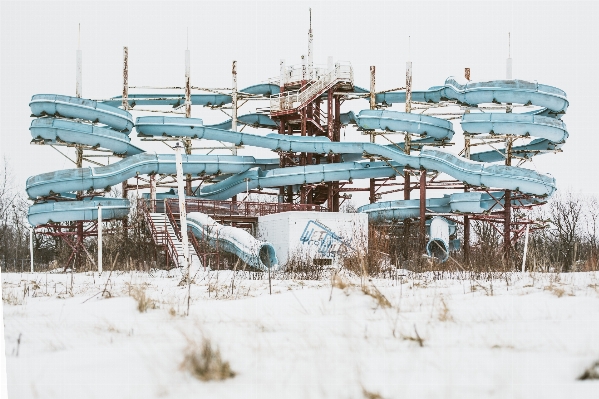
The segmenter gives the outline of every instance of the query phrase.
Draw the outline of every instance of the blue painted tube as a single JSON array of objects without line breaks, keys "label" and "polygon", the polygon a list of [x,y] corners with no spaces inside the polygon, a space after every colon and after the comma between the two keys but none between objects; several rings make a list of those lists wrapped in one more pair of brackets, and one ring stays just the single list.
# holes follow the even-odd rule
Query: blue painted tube
[{"label": "blue painted tube", "polygon": [[[30,198],[42,197],[55,193],[84,190],[108,188],[138,174],[172,174],[176,173],[174,154],[160,155],[153,153],[141,153],[127,158],[111,165],[99,167],[92,167],[62,170],[29,177],[26,184],[26,190]],[[261,161],[249,156],[225,156],[183,155],[183,169],[185,173],[200,175],[204,174],[239,173],[260,165]],[[270,164],[270,159],[266,163]]]},{"label": "blue painted tube", "polygon": [[[446,80],[445,85],[433,87],[425,91],[412,91],[412,101],[438,103],[444,99],[451,100],[456,100],[463,104],[474,105],[497,102],[504,103],[530,104],[546,108],[556,113],[563,113],[567,110],[569,103],[566,97],[566,93],[559,89],[551,86],[520,80],[499,80],[484,82],[470,82],[466,84],[461,84],[455,78],[451,77]],[[405,92],[388,92],[377,94],[375,99],[377,103],[405,103]]]},{"label": "blue painted tube", "polygon": [[[242,115],[237,118],[238,123],[248,125],[259,128],[278,129],[278,124],[267,115],[253,113],[251,114]],[[217,128],[219,129],[228,130],[232,128],[232,121],[230,118],[229,120],[222,122],[218,124],[208,125],[211,127]]]},{"label": "blue painted tube", "polygon": [[133,127],[133,120],[131,114],[125,111],[96,101],[67,96],[48,94],[39,94],[33,96],[29,105],[34,116],[59,115],[68,118],[73,118],[82,119],[93,122],[99,122],[109,126],[118,131],[122,131],[129,132]]},{"label": "blue painted tube", "polygon": [[34,141],[42,141],[46,144],[52,144],[62,142],[73,144],[80,144],[112,150],[115,154],[124,155],[135,155],[144,152],[143,150],[130,144],[130,139],[127,134],[110,129],[72,121],[63,119],[47,118],[38,118],[33,120],[29,129]]},{"label": "blue painted tube", "polygon": [[489,133],[505,135],[531,136],[545,139],[555,143],[564,143],[568,136],[565,123],[561,120],[545,116],[510,113],[470,113],[463,116],[461,121],[461,125],[465,133],[476,134],[485,134]]},{"label": "blue painted tube", "polygon": [[394,161],[402,165],[418,169],[436,170],[472,185],[491,187],[513,190],[519,190],[525,193],[539,195],[550,195],[556,190],[554,178],[531,170],[512,167],[483,164],[462,158],[446,152],[423,148],[419,155],[408,155],[399,149],[373,143],[353,142],[332,142],[323,137],[297,137],[274,134],[263,136],[217,129],[203,126],[201,121],[190,118],[155,117],[139,117],[136,122],[136,129],[144,135],[168,135],[209,139],[233,143],[239,145],[243,144],[281,151],[324,153],[363,153],[374,154]]},{"label": "blue painted tube", "polygon": [[451,140],[454,133],[452,123],[443,119],[425,115],[383,110],[362,110],[355,118],[359,127],[365,130],[404,131],[425,136],[429,136],[439,140]]},{"label": "blue painted tube", "polygon": [[[169,105],[177,107],[185,103],[185,96],[182,94],[128,94],[128,100],[129,106],[134,107],[137,105]],[[191,99],[192,105],[213,106],[220,106],[232,103],[232,96],[225,94],[214,94],[192,94]],[[247,87],[239,91],[239,93],[257,96],[263,96],[268,97],[273,94],[279,93],[279,86],[271,84],[259,84]],[[116,96],[102,103],[114,107],[119,107],[122,103],[122,96]]]},{"label": "blue painted tube", "polygon": [[187,222],[194,235],[200,239],[206,240],[210,245],[236,255],[244,262],[250,266],[263,271],[274,270],[278,270],[280,266],[276,254],[274,247],[270,243],[258,240],[249,233],[242,229],[221,225],[207,215],[197,212],[192,212],[187,215]]},{"label": "blue painted tube", "polygon": [[79,201],[63,201],[59,202],[53,201],[49,201],[42,203],[38,203],[30,206],[28,212],[28,220],[31,225],[35,226],[52,222],[63,222],[79,220],[88,221],[97,220],[98,215],[97,211],[99,206],[103,206],[102,211],[103,220],[123,218],[129,214],[130,204],[129,200],[125,199],[98,197],[92,199],[87,198]]}]

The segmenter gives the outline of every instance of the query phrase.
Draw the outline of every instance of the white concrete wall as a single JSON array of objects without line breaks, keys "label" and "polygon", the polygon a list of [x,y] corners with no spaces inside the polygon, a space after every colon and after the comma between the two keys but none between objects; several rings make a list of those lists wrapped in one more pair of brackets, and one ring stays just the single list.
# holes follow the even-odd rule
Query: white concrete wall
[{"label": "white concrete wall", "polygon": [[258,221],[257,238],[268,241],[274,246],[280,264],[284,265],[290,257],[296,254],[300,256],[306,256],[312,259],[330,259],[334,265],[345,256],[357,251],[365,251],[367,247],[368,233],[368,220],[366,214],[355,213],[295,212],[286,212],[259,217]]}]

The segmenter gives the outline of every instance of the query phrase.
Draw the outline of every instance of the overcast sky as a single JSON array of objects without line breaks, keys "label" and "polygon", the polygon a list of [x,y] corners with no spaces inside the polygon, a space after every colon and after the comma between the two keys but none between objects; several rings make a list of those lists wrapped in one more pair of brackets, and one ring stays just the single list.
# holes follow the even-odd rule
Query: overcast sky
[{"label": "overcast sky", "polygon": [[[128,45],[130,57],[129,84],[134,85],[184,85],[184,58],[188,28],[192,85],[207,87],[231,87],[231,60],[238,60],[239,89],[279,76],[279,59],[285,59],[288,65],[300,63],[300,55],[307,53],[308,9],[312,7],[312,25],[314,33],[314,63],[326,64],[328,56],[353,63],[356,86],[369,87],[369,65],[377,67],[377,91],[405,85],[405,61],[413,61],[413,86],[415,90],[443,84],[448,76],[463,76],[464,67],[471,67],[471,80],[504,79],[508,49],[508,31],[512,38],[513,77],[555,86],[567,92],[570,107],[564,119],[571,135],[561,154],[539,156],[528,167],[555,175],[560,190],[599,194],[594,172],[599,147],[595,134],[595,107],[592,103],[597,92],[597,56],[595,47],[599,39],[596,17],[597,6],[591,2],[408,2],[299,2],[142,2],[11,2],[1,1],[1,124],[0,145],[2,156],[8,157],[16,183],[23,187],[27,176],[72,167],[71,163],[49,147],[29,145],[30,110],[28,104],[32,95],[42,93],[75,95],[75,56],[78,44],[78,27],[81,23],[81,48],[83,52],[83,97],[98,99],[119,95],[122,90],[122,47]],[[194,106],[193,115],[210,123],[228,118],[220,112]],[[352,103],[342,110],[368,108],[365,101]]]}]

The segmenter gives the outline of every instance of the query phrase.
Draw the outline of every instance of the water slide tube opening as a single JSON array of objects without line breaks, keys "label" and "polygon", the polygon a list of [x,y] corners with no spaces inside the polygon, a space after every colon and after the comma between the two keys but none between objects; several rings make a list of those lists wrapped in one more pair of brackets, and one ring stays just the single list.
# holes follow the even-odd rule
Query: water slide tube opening
[{"label": "water slide tube opening", "polygon": [[444,240],[440,239],[431,239],[427,244],[426,248],[428,256],[438,259],[441,263],[446,262],[449,257],[449,246]]},{"label": "water slide tube opening", "polygon": [[278,260],[276,256],[275,250],[271,244],[266,243],[261,245],[259,252],[259,256],[260,260],[266,267],[270,269],[274,269],[278,268]]}]

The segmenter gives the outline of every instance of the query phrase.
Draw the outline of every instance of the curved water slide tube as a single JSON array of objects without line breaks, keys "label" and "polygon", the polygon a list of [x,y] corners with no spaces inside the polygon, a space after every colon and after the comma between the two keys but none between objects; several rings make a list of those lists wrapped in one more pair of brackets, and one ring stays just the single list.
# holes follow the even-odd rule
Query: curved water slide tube
[{"label": "curved water slide tube", "polygon": [[[448,78],[444,86],[433,87],[426,91],[412,92],[412,100],[423,102],[438,102],[442,100],[455,100],[459,103],[472,106],[484,103],[494,103],[501,102],[534,105],[542,108],[522,113],[465,113],[460,123],[465,133],[473,135],[486,134],[529,136],[534,139],[526,145],[514,146],[511,153],[523,158],[529,158],[540,153],[559,150],[568,137],[566,126],[560,119],[567,109],[568,103],[565,92],[554,87],[518,80],[504,80],[476,83],[460,84],[453,78]],[[428,199],[426,208],[436,212],[468,212],[479,213],[487,211],[497,204],[496,198],[501,198],[500,193],[490,193],[470,192],[447,195],[442,198]],[[369,214],[369,219],[374,220],[415,218],[419,216],[419,200],[398,201],[383,202],[362,206],[358,210]],[[499,162],[505,160],[505,149],[501,148],[489,151],[470,154],[470,160],[478,162]],[[376,95],[376,102],[389,104],[397,102],[405,102],[405,92],[389,92]],[[541,197],[529,201],[540,203],[544,201]]]},{"label": "curved water slide tube", "polygon": [[[203,125],[201,119],[164,117],[139,117],[136,122],[136,130],[144,136],[169,136],[200,138],[259,147],[280,151],[344,154],[348,153],[372,155],[415,169],[433,170],[447,174],[456,179],[475,186],[492,187],[509,190],[517,190],[524,193],[542,196],[551,196],[555,190],[555,179],[550,176],[526,169],[477,162],[465,159],[443,151],[423,148],[419,154],[411,155],[405,154],[400,148],[372,143],[356,142],[333,142],[323,137],[297,137],[272,134],[261,136],[253,134],[223,130]],[[434,137],[440,137],[439,131],[452,132],[451,123],[445,120],[424,115],[408,114],[391,111],[375,111],[367,110],[359,112],[358,119],[362,117],[371,123],[378,118],[380,127],[383,123],[394,127],[389,130],[408,131],[415,130]],[[269,171],[263,176],[257,174],[232,177],[214,185],[230,184],[240,179],[276,176],[278,172],[286,174],[290,172],[277,169]],[[303,167],[306,174],[324,167],[324,165],[312,165]],[[327,180],[323,168],[320,181],[333,181],[342,179]],[[260,184],[259,187],[273,187],[277,184]],[[289,184],[303,184],[301,176],[297,176],[299,183],[285,183]],[[328,167],[335,169],[335,164]],[[397,118],[391,119],[391,114]],[[350,165],[340,166],[346,168]]]},{"label": "curved water slide tube", "polygon": [[[462,105],[474,106],[485,103],[509,103],[539,106],[541,110],[534,110],[519,114],[515,113],[506,114],[480,113],[464,114],[461,124],[465,133],[478,134],[487,133],[525,135],[538,138],[525,145],[513,147],[512,152],[520,157],[529,158],[539,153],[558,150],[568,136],[563,122],[558,119],[566,112],[569,104],[565,92],[555,87],[521,80],[499,80],[484,82],[472,82],[461,84],[455,78],[449,77],[443,86],[436,86],[424,91],[412,91],[412,101],[435,103],[445,100],[454,100]],[[470,159],[480,162],[498,162],[504,160],[505,151],[501,149],[471,154]],[[405,103],[406,97],[405,92],[389,92],[376,94],[376,102],[384,104]]]},{"label": "curved water slide tube", "polygon": [[223,226],[207,215],[197,212],[192,212],[187,215],[187,223],[195,236],[208,242],[211,246],[220,248],[227,252],[235,254],[244,262],[250,266],[264,271],[271,270],[277,270],[279,266],[274,247],[270,243],[258,240],[245,230],[228,226]]},{"label": "curved water slide tube", "polygon": [[[146,105],[159,106],[169,105],[175,108],[185,104],[185,96],[180,94],[154,94],[130,94],[127,96],[129,107],[134,107],[137,105]],[[220,106],[232,103],[232,96],[227,94],[209,93],[211,94],[191,94],[191,105],[214,106]],[[280,92],[280,87],[277,85],[266,83],[249,86],[237,92],[240,96],[246,95],[260,97],[269,97]],[[122,105],[122,96],[116,96],[102,103],[109,106],[116,107]]]}]

